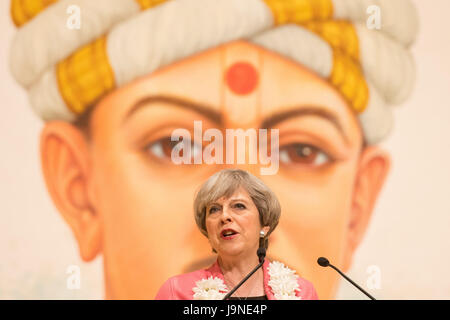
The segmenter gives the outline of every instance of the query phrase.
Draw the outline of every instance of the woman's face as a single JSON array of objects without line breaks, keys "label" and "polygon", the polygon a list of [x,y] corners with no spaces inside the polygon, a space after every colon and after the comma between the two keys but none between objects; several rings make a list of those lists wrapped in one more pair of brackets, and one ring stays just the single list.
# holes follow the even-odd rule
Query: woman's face
[{"label": "woman's face", "polygon": [[[222,258],[235,259],[252,255],[256,256],[256,252],[259,245],[259,233],[263,229],[260,224],[258,209],[254,203],[246,190],[241,187],[228,198],[221,198],[207,206],[206,211],[205,223],[209,241],[211,245]],[[267,233],[266,227],[264,232]]]},{"label": "woman's face", "polygon": [[[197,229],[193,215],[193,201],[196,189],[214,173],[228,167],[244,169],[259,177],[279,198],[282,210],[279,226],[269,238],[268,257],[279,260],[297,270],[301,276],[313,282],[321,298],[332,298],[337,282],[336,274],[317,267],[317,256],[327,256],[337,267],[342,267],[355,248],[348,241],[351,224],[351,206],[358,161],[362,143],[362,134],[357,119],[339,93],[326,82],[307,69],[294,62],[246,42],[238,41],[208,51],[189,58],[116,90],[100,101],[93,111],[91,121],[92,136],[89,148],[89,181],[95,195],[95,207],[101,221],[101,247],[103,255],[107,298],[153,298],[164,281],[171,276],[210,265],[215,259],[209,242]],[[223,132],[227,129],[279,129],[279,171],[274,175],[260,176],[261,164],[174,164],[171,160],[171,132],[181,127],[193,133],[194,120],[201,120],[203,131],[214,127]],[[248,200],[243,210],[234,198],[222,200],[222,210],[208,215],[207,222],[211,242],[220,253],[236,254],[254,245],[259,225],[253,204]],[[249,86],[238,82],[231,85],[226,76],[229,67],[239,62],[252,64],[256,71]],[[234,241],[219,238],[220,220],[227,215],[233,219],[230,225],[242,232]],[[247,199],[246,193],[242,192],[234,196]],[[203,141],[193,141],[200,149]],[[178,102],[164,97],[176,97]],[[223,153],[231,152],[224,146]]]}]

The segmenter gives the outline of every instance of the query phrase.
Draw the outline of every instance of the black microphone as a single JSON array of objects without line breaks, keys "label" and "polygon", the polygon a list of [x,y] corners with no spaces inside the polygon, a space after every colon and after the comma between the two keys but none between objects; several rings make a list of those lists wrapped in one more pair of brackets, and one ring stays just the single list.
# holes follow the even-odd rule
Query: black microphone
[{"label": "black microphone", "polygon": [[319,257],[317,261],[318,264],[323,267],[327,267],[329,266],[333,268],[335,270],[341,275],[348,281],[352,284],[372,300],[377,300],[349,278],[344,274],[337,268],[331,264],[327,258],[323,257]]},{"label": "black microphone", "polygon": [[260,268],[261,268],[264,263],[264,259],[266,255],[265,241],[266,241],[265,237],[261,236],[259,240],[259,247],[257,251],[257,253],[259,260],[259,264],[245,277],[228,293],[225,296],[222,300],[226,300],[246,281]]},{"label": "black microphone", "polygon": [[264,259],[266,255],[266,248],[265,244],[266,240],[265,237],[261,236],[259,240],[259,247],[257,251],[258,259],[259,257],[259,262],[262,262]]}]

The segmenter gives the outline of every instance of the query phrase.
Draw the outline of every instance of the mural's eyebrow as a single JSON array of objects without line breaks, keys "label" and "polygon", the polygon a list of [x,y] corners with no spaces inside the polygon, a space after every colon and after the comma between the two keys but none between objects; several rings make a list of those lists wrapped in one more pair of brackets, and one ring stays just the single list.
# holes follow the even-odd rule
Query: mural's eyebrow
[{"label": "mural's eyebrow", "polygon": [[341,123],[336,115],[332,112],[326,109],[316,106],[298,106],[300,107],[295,107],[286,111],[275,113],[265,118],[265,119],[262,123],[261,127],[266,129],[273,128],[277,124],[286,120],[290,118],[304,116],[315,116],[323,118],[330,122],[336,128],[343,138],[345,142],[349,145],[349,139]]},{"label": "mural's eyebrow", "polygon": [[212,121],[218,124],[222,124],[222,117],[220,112],[215,111],[213,107],[206,104],[195,102],[189,101],[186,99],[173,96],[163,95],[151,95],[143,98],[137,101],[124,116],[123,123],[133,114],[138,110],[144,107],[148,107],[154,104],[159,103],[165,103],[170,104],[174,106],[194,111],[206,117]]}]

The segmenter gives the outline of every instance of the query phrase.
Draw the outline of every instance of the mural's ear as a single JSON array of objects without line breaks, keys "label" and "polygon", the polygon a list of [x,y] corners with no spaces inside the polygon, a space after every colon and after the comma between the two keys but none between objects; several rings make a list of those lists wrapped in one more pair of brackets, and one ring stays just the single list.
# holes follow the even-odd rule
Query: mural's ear
[{"label": "mural's ear", "polygon": [[64,219],[70,226],[79,245],[80,254],[83,260],[88,261],[93,260],[101,250],[101,229],[100,218],[95,209],[91,175],[89,165],[89,156],[86,139],[78,129],[69,123],[58,121],[46,122],[40,138],[42,168],[45,181],[51,198]]},{"label": "mural's ear", "polygon": [[376,146],[370,146],[364,148],[361,154],[356,175],[349,222],[342,269],[346,272],[350,267],[353,255],[356,249],[361,242],[365,233],[380,190],[381,190],[387,176],[391,165],[391,160],[389,154]]}]

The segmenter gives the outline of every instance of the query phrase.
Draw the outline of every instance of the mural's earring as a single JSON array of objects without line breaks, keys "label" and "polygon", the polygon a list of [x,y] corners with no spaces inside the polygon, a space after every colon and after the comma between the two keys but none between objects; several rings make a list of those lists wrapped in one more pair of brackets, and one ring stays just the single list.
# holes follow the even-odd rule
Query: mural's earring
[{"label": "mural's earring", "polygon": [[265,236],[265,234],[263,230],[261,230],[260,233],[260,238],[264,238]]}]

